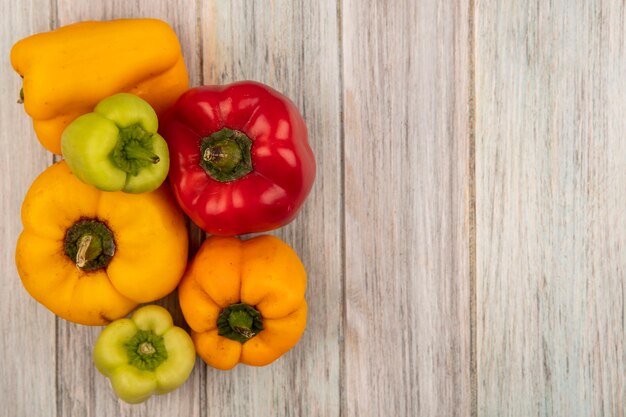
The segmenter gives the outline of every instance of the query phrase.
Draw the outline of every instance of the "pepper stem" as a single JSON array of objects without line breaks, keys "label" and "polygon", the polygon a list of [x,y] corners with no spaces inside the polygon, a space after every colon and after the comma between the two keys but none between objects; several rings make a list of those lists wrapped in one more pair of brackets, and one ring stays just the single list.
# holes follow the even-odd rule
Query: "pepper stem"
[{"label": "pepper stem", "polygon": [[130,159],[140,160],[149,162],[153,164],[160,162],[160,158],[155,154],[149,150],[134,143],[129,143],[125,148],[126,157]]},{"label": "pepper stem", "polygon": [[156,352],[156,350],[152,344],[148,342],[144,342],[140,344],[138,349],[139,353],[143,354],[144,355],[148,355],[152,354]]},{"label": "pepper stem", "polygon": [[102,252],[102,243],[100,238],[91,234],[84,234],[79,238],[78,243],[78,249],[75,262],[77,267],[82,268],[85,266],[88,261],[91,261],[98,257]]},{"label": "pepper stem", "polygon": [[247,338],[247,339],[251,338],[254,334],[251,329],[253,322],[253,317],[246,311],[241,310],[239,311],[233,311],[229,314],[228,318],[228,322],[232,330]]},{"label": "pepper stem", "polygon": [[252,142],[250,138],[242,132],[226,128],[224,128],[201,140],[201,158],[200,165],[210,177],[220,182],[227,182],[236,180],[248,174],[253,170],[251,152]]},{"label": "pepper stem", "polygon": [[138,330],[136,334],[125,343],[125,346],[129,364],[141,370],[151,371],[155,369],[168,358],[168,354],[163,337],[150,330]]},{"label": "pepper stem", "polygon": [[135,124],[124,128],[119,128],[119,135],[117,143],[110,155],[111,161],[120,169],[131,175],[138,175],[141,170],[149,166],[160,162],[160,158],[154,152],[154,134],[147,131],[139,124]]},{"label": "pepper stem", "polygon": [[112,232],[107,228],[105,224],[95,219],[84,219],[76,222],[67,230],[64,240],[64,249],[65,253],[76,265],[76,266],[84,271],[90,271],[106,267],[112,258],[115,252],[115,244]]},{"label": "pepper stem", "polygon": [[233,304],[224,309],[220,314],[217,321],[218,335],[223,336],[232,340],[238,341],[243,344],[263,330],[262,318],[259,312],[253,307],[244,303]]}]

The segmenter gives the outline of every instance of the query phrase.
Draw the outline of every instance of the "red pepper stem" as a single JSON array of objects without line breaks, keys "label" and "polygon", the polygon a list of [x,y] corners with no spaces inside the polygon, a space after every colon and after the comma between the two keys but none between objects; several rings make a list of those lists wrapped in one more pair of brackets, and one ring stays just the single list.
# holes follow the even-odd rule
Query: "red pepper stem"
[{"label": "red pepper stem", "polygon": [[252,142],[249,137],[240,131],[224,128],[207,137],[202,140],[201,149],[201,160],[200,165],[211,178],[221,182],[227,182],[236,180],[246,175],[252,171],[252,159],[251,152]]}]

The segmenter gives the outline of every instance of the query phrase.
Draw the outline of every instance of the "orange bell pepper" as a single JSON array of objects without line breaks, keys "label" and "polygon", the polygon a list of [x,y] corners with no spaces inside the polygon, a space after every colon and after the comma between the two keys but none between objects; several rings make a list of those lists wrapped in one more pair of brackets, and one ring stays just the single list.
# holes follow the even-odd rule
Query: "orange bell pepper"
[{"label": "orange bell pepper", "polygon": [[22,207],[22,221],[24,228],[16,245],[16,262],[19,275],[26,290],[38,301],[54,313],[67,320],[86,325],[103,325],[126,315],[139,304],[160,299],[175,289],[183,275],[187,263],[188,237],[184,217],[166,186],[152,192],[133,194],[118,192],[103,192],[83,183],[71,173],[64,160],[45,170],[33,183],[26,195]]},{"label": "orange bell pepper", "polygon": [[14,70],[23,77],[23,99],[25,111],[32,117],[35,131],[42,145],[52,152],[61,155],[60,138],[64,128],[80,115],[91,112],[97,103],[107,97],[120,92],[132,93],[147,101],[159,115],[172,105],[175,101],[188,87],[188,76],[177,37],[169,25],[162,21],[154,19],[121,19],[110,21],[89,21],[72,24],[49,32],[37,34],[18,41],[12,48],[11,59]]},{"label": "orange bell pepper", "polygon": [[180,283],[178,292],[181,309],[190,328],[197,352],[208,365],[224,370],[231,369],[239,363],[261,366],[271,363],[294,346],[301,337],[306,326],[307,304],[304,298],[306,286],[306,272],[296,253],[285,243],[273,236],[265,235],[242,241],[233,237],[210,237],[202,245]]}]

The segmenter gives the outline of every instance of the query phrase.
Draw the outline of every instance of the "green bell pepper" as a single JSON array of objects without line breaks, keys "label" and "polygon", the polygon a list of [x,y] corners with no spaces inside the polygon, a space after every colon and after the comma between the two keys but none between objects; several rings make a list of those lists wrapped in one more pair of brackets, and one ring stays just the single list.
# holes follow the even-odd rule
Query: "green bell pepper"
[{"label": "green bell pepper", "polygon": [[166,141],[157,133],[158,121],[156,113],[147,102],[132,94],[121,93],[109,97],[98,103],[93,112],[78,117],[64,130],[61,139],[61,147],[63,156],[73,173],[82,181],[104,191],[122,191],[130,193],[139,193],[152,191],[158,188],[166,178],[169,168],[169,153]]},{"label": "green bell pepper", "polygon": [[165,308],[155,305],[148,305],[139,309],[129,318],[119,319],[109,324],[99,336],[94,348],[93,359],[97,369],[110,380],[113,388],[119,398],[129,403],[141,403],[154,394],[164,394],[177,388],[187,380],[194,366],[196,354],[192,339],[183,329],[173,325],[172,317]]}]

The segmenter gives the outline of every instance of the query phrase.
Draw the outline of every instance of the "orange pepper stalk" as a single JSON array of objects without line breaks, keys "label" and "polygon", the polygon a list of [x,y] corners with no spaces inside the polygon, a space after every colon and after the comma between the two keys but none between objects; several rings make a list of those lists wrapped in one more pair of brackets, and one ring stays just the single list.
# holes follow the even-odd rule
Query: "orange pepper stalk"
[{"label": "orange pepper stalk", "polygon": [[34,35],[16,42],[11,52],[11,60],[14,70],[23,77],[22,95],[25,110],[32,118],[37,136],[44,147],[57,154],[61,154],[60,139],[64,128],[80,115],[91,112],[97,103],[106,97],[122,92],[132,93],[147,101],[159,115],[172,105],[175,101],[188,87],[188,76],[177,37],[169,25],[162,21],[154,19],[121,19],[110,21],[87,21],[64,26],[53,31]]},{"label": "orange pepper stalk", "polygon": [[178,290],[180,304],[185,318],[190,327],[196,349],[201,358],[209,365],[227,371],[240,363],[257,366],[268,365],[294,346],[303,334],[306,324],[307,304],[304,298],[306,286],[306,272],[296,253],[286,244],[274,236],[265,235],[242,241],[233,237],[210,237],[203,244],[185,273]]}]

